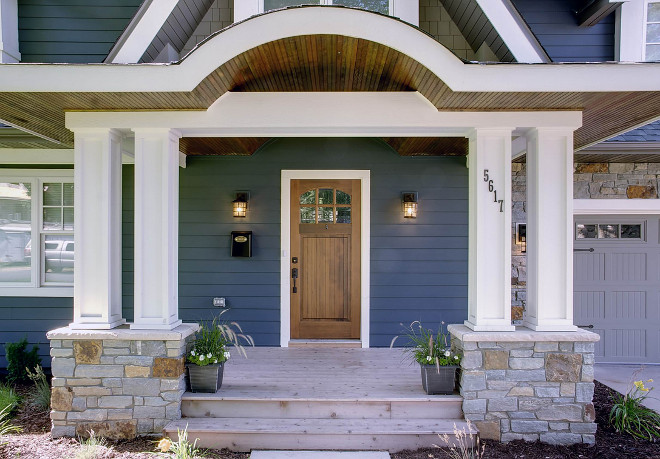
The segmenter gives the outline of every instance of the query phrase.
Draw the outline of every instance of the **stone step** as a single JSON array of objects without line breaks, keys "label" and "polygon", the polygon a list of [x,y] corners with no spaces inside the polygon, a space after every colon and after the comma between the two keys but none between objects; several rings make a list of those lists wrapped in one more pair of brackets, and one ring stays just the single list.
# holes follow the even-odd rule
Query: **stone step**
[{"label": "stone step", "polygon": [[185,393],[182,402],[182,416],[192,418],[260,418],[264,419],[281,418],[334,419],[463,419],[462,404],[463,398],[457,395],[441,396],[434,396],[423,398],[353,399],[355,400],[327,399],[271,398],[267,397],[259,398],[220,397],[216,394],[205,394]]},{"label": "stone step", "polygon": [[[197,440],[197,447],[220,449],[225,448],[235,451],[250,451],[256,449],[295,450],[383,450],[394,452],[409,449],[429,448],[435,445],[445,446],[441,436],[447,434],[450,444],[455,444],[456,440],[455,431],[464,429],[468,433],[470,428],[463,419],[434,420],[430,419],[306,419],[302,418],[280,419],[248,418],[184,418],[166,425],[164,432],[174,440],[178,439],[178,430],[187,429],[190,442]],[[467,437],[468,443],[476,439],[476,429],[472,427],[473,438]]]}]

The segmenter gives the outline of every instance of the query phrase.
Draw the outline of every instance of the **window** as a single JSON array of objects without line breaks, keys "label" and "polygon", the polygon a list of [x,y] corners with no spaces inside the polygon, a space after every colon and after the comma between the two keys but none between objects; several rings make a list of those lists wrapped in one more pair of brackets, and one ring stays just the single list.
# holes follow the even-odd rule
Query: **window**
[{"label": "window", "polygon": [[300,195],[300,223],[306,224],[324,223],[351,224],[351,195],[338,189],[328,188],[320,188],[306,191]]},{"label": "window", "polygon": [[578,240],[592,239],[609,240],[638,240],[643,240],[643,232],[644,224],[635,222],[631,223],[615,223],[611,222],[595,223],[588,223],[576,222],[575,239]]},{"label": "window", "polygon": [[349,7],[360,8],[385,14],[389,14],[389,0],[263,0],[263,11],[268,11],[276,9],[299,5],[340,5]]},{"label": "window", "polygon": [[646,16],[645,41],[645,61],[660,61],[660,1],[649,1],[645,12]]},{"label": "window", "polygon": [[4,170],[0,176],[0,294],[21,296],[72,296],[74,261],[74,194],[72,170]]}]

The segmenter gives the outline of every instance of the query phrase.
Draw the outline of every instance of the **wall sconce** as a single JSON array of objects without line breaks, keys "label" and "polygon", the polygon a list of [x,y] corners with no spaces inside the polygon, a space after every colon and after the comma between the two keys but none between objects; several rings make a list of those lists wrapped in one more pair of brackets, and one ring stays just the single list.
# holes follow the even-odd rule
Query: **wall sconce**
[{"label": "wall sconce", "polygon": [[233,202],[233,217],[246,217],[247,205],[249,198],[249,192],[236,192],[236,198]]},{"label": "wall sconce", "polygon": [[516,243],[521,246],[521,253],[526,253],[526,224],[524,223],[517,223],[516,226]]},{"label": "wall sconce", "polygon": [[404,218],[417,218],[418,198],[418,192],[403,192],[402,195],[403,208],[404,214]]}]

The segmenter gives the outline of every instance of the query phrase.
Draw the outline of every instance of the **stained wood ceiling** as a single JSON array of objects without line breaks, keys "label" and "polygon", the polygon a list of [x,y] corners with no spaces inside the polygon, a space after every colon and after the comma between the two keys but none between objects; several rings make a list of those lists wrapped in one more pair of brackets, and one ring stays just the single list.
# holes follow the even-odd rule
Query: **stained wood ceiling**
[{"label": "stained wood ceiling", "polygon": [[84,92],[56,93],[16,93],[0,92],[0,114],[9,122],[57,140],[71,147],[74,135],[64,127],[64,111],[163,110],[204,110],[227,91],[245,92],[342,91],[418,91],[440,110],[512,111],[517,110],[583,110],[583,127],[575,132],[575,147],[579,148],[611,136],[631,127],[642,124],[656,116],[660,105],[660,92],[579,93],[575,92],[544,93],[540,92],[455,92],[422,64],[395,50],[371,41],[335,35],[308,35],[283,39],[261,45],[235,57],[212,72],[191,92],[96,93]]}]

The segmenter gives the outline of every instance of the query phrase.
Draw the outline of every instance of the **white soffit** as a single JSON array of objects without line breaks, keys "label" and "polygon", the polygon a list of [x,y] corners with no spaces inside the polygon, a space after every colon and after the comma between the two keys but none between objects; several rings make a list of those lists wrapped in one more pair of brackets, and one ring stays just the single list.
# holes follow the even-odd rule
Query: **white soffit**
[{"label": "white soffit", "polygon": [[110,65],[104,64],[75,65],[61,64],[22,64],[0,65],[0,88],[5,92],[158,92],[191,91],[208,75],[224,63],[243,52],[271,41],[294,36],[313,34],[337,34],[373,41],[399,51],[418,61],[439,77],[454,91],[518,92],[575,92],[660,91],[660,65],[651,63],[639,64],[499,64],[489,65],[464,63],[438,42],[417,29],[395,19],[364,11],[340,8],[309,7],[277,11],[252,18],[211,37],[177,64]]},{"label": "white soffit", "polygon": [[145,0],[127,27],[113,47],[105,60],[108,63],[137,63],[144,53],[175,7],[179,0]]},{"label": "white soffit", "polygon": [[547,63],[551,61],[538,41],[516,9],[509,0],[476,0],[479,5],[511,52],[519,63]]}]

